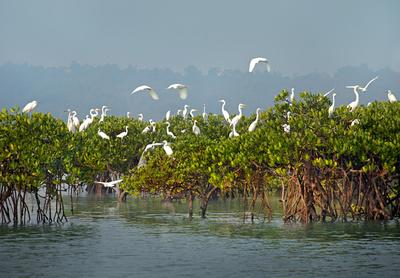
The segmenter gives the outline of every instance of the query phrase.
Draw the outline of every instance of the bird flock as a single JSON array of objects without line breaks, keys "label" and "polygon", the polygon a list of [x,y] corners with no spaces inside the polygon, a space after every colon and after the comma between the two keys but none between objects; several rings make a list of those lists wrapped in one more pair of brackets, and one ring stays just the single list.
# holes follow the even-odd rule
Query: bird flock
[{"label": "bird flock", "polygon": [[[68,109],[67,127],[70,132],[84,132],[93,122],[94,118],[98,117],[101,110],[99,122],[103,122],[107,114],[110,109],[103,105],[101,109],[97,108],[90,109],[89,113],[82,122],[78,119],[76,111]],[[241,102],[238,106],[238,114],[231,118],[230,114],[226,109],[226,101],[221,98],[221,113],[224,119],[232,129],[229,135],[230,138],[239,136],[236,127],[243,115],[242,110],[247,106]],[[355,96],[355,100],[348,104],[347,107],[350,111],[354,111],[358,107],[360,100],[360,93],[366,93],[367,89],[379,77],[377,76],[367,82],[366,86],[356,85],[345,86],[349,89],[353,89]],[[159,143],[153,142],[146,146],[141,156],[138,167],[142,167],[146,162],[144,155],[146,152],[160,145],[168,156],[173,155],[173,150],[168,142],[165,140]],[[188,96],[188,86],[180,83],[173,83],[165,89],[178,94],[180,99],[185,100]],[[271,68],[269,60],[263,57],[255,57],[249,61],[249,73],[252,73],[258,65],[264,64],[267,72],[271,72]],[[160,98],[156,91],[150,86],[146,85],[140,85],[131,92],[131,96],[140,93],[146,93],[154,100],[159,100]],[[198,110],[193,108],[189,110],[189,105],[185,104],[183,108],[178,110],[176,114],[182,116],[184,119],[193,118]],[[170,129],[170,122],[171,112],[170,110],[165,114],[166,133],[172,140],[178,137]],[[149,118],[148,124],[142,131],[143,134],[156,131],[156,122]],[[22,110],[23,113],[29,113],[36,109],[38,102],[32,101],[25,105]],[[256,129],[260,114],[260,108],[256,108],[256,119],[248,126],[248,132],[252,132]],[[335,109],[335,99],[336,93],[332,93],[332,103],[328,110],[328,116],[333,117]],[[112,187],[123,181],[121,179],[109,182],[105,182],[95,181],[96,183],[104,185],[106,187]],[[196,136],[201,135],[201,130],[197,124],[197,120],[193,120],[192,131]],[[290,134],[290,127],[289,123],[290,111],[288,111],[286,117],[287,123],[282,125],[283,131]],[[290,95],[285,101],[291,105],[295,99],[295,91],[292,87]],[[99,128],[97,133],[103,140],[110,140],[110,136],[108,135]],[[115,136],[122,140],[128,135],[128,126],[125,126],[125,130]],[[387,94],[389,102],[397,102],[396,96],[388,89]],[[208,117],[205,104],[203,104],[202,118],[206,122]],[[336,89],[331,89],[322,96],[327,97]],[[140,112],[137,119],[144,122],[144,116]],[[352,126],[360,122],[357,118],[350,124]],[[130,118],[130,113],[127,111],[127,117]],[[181,130],[184,134],[187,130]]]}]

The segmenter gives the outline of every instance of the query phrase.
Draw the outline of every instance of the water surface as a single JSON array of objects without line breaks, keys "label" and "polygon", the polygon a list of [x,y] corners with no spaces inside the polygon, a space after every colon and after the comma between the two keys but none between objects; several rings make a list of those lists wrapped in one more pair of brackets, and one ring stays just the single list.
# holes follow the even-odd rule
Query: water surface
[{"label": "water surface", "polygon": [[80,197],[75,207],[75,212],[66,224],[46,226],[30,225],[20,227],[0,226],[0,277],[218,277],[377,277],[397,277],[400,272],[400,225],[397,221],[364,223],[345,223],[300,225],[283,223],[279,214],[275,214],[271,222],[260,219],[253,224],[243,221],[243,215],[238,201],[218,201],[210,203],[207,219],[203,220],[197,216],[193,221],[188,221],[186,213],[186,204],[182,203],[165,204],[157,200],[130,200],[125,204],[119,204],[112,198],[98,198]]}]

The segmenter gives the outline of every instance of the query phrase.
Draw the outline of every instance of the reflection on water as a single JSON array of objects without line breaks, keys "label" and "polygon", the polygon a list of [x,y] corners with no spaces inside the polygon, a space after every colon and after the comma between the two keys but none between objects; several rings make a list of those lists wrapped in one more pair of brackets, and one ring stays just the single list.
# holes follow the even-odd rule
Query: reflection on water
[{"label": "reflection on water", "polygon": [[[400,226],[398,222],[342,223],[326,224],[318,223],[307,225],[282,223],[280,215],[276,214],[270,222],[266,221],[261,217],[253,224],[244,222],[242,209],[239,201],[235,200],[210,202],[207,219],[195,218],[192,222],[187,219],[187,208],[185,203],[164,203],[157,200],[131,200],[121,205],[112,198],[97,199],[81,196],[74,206],[75,212],[67,224],[50,226],[0,227],[0,277],[184,277],[202,277],[206,275],[213,277],[263,277],[267,276],[280,277],[294,276],[361,277],[375,276],[396,277],[400,269],[398,262],[400,258]],[[273,200],[273,206],[278,207],[278,200]]]}]

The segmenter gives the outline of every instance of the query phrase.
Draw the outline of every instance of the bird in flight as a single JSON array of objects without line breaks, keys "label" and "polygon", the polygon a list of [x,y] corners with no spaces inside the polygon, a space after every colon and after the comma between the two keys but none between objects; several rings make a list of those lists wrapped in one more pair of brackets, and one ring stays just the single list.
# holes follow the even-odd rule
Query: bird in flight
[{"label": "bird in flight", "polygon": [[145,85],[141,85],[131,92],[131,95],[136,93],[139,92],[145,92],[149,93],[149,95],[153,98],[151,99],[158,100],[159,98],[159,96],[157,94],[154,90],[154,89],[149,86]]},{"label": "bird in flight", "polygon": [[269,61],[265,58],[261,57],[257,57],[250,60],[249,68],[249,71],[250,73],[253,72],[254,69],[257,64],[262,63],[266,64],[267,71],[270,72],[271,68],[270,67]]}]

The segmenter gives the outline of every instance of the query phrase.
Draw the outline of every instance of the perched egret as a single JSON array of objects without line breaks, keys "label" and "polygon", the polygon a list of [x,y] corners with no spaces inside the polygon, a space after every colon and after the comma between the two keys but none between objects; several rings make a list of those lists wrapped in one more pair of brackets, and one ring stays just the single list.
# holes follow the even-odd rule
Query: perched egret
[{"label": "perched egret", "polygon": [[289,133],[290,133],[290,125],[288,124],[283,124],[282,126],[284,130],[284,132]]},{"label": "perched egret", "polygon": [[165,139],[163,142],[163,148],[167,155],[170,156],[173,154],[173,151],[169,144]]},{"label": "perched egret", "polygon": [[177,90],[179,93],[179,97],[182,99],[186,99],[188,95],[188,93],[187,86],[182,84],[176,83],[177,84],[172,84],[167,88],[168,90],[173,89]]},{"label": "perched egret", "polygon": [[261,109],[259,108],[257,108],[256,111],[256,118],[250,125],[248,129],[249,133],[250,132],[254,131],[258,122],[259,118],[259,113]]},{"label": "perched egret", "polygon": [[77,113],[76,111],[72,111],[71,114],[71,118],[72,122],[75,127],[75,128],[79,128],[80,124],[80,122],[77,116],[76,117]]},{"label": "perched egret", "polygon": [[200,135],[200,128],[195,124],[197,124],[197,120],[194,120],[192,128],[192,132],[197,136]]},{"label": "perched egret", "polygon": [[391,90],[386,91],[389,93],[387,95],[390,103],[396,102],[397,100],[396,96],[391,92]]},{"label": "perched egret", "polygon": [[87,130],[87,128],[92,121],[92,119],[88,116],[90,115],[86,115],[86,117],[83,121],[79,128],[79,132],[81,132],[85,130],[86,128]]},{"label": "perched egret", "polygon": [[120,138],[121,138],[121,140],[126,136],[128,135],[128,126],[125,126],[125,131],[120,133],[115,137]]},{"label": "perched egret", "polygon": [[126,116],[129,120],[130,116],[130,112],[129,111],[126,113]]},{"label": "perched egret", "polygon": [[37,101],[33,101],[31,102],[30,102],[24,106],[23,110],[22,108],[22,113],[29,113],[33,111],[37,106],[38,102]]},{"label": "perched egret", "polygon": [[232,125],[232,130],[229,134],[229,138],[238,137],[240,135],[236,130],[236,123]]},{"label": "perched egret", "polygon": [[106,111],[104,110],[108,107],[104,105],[103,105],[101,109],[101,113],[100,120],[99,122],[103,122],[104,120],[105,115],[106,117]]},{"label": "perched egret", "polygon": [[336,93],[333,93],[332,98],[332,105],[329,107],[328,112],[330,118],[331,116],[332,118],[333,114],[335,107],[335,99]]},{"label": "perched egret", "polygon": [[183,108],[182,115],[184,119],[186,119],[188,114],[188,108],[189,106],[188,105],[184,105],[184,110]]},{"label": "perched egret", "polygon": [[99,127],[98,131],[98,135],[102,138],[108,140],[110,139],[110,137],[102,131],[101,131]]},{"label": "perched egret", "polygon": [[208,118],[208,116],[206,112],[206,107],[204,103],[203,105],[203,111],[202,116],[204,121],[206,122]]},{"label": "perched egret", "polygon": [[290,102],[293,103],[295,96],[295,89],[293,88],[291,88]]},{"label": "perched egret", "polygon": [[146,145],[145,149],[144,150],[141,155],[140,159],[138,163],[138,168],[139,168],[145,165],[147,161],[146,160],[144,156],[144,155],[148,150],[153,149],[154,149],[155,146],[160,146],[164,144],[165,143],[157,143],[153,142],[153,143]]},{"label": "perched egret", "polygon": [[359,120],[360,119],[356,119],[352,121],[350,126],[353,126],[360,123]]},{"label": "perched egret", "polygon": [[150,119],[150,123],[152,130],[153,133],[156,132],[156,122],[155,122],[151,120]]},{"label": "perched egret", "polygon": [[229,123],[231,123],[230,117],[228,112],[229,111],[225,110],[225,107],[226,103],[224,99],[222,99],[218,101],[222,103],[222,107],[221,108],[224,119]]},{"label": "perched egret", "polygon": [[105,187],[113,187],[117,184],[123,181],[123,179],[118,179],[120,180],[117,180],[109,182],[93,181],[98,184],[102,184]]},{"label": "perched egret", "polygon": [[171,112],[169,109],[166,113],[165,117],[166,121],[169,121],[171,113]]},{"label": "perched egret", "polygon": [[166,130],[167,135],[171,136],[173,139],[176,139],[176,136],[169,130],[170,126],[170,123],[168,122],[166,122],[167,127]]},{"label": "perched egret", "polygon": [[354,85],[356,86],[346,86],[346,88],[353,88],[353,90],[356,96],[356,97],[357,98],[346,107],[350,109],[350,111],[354,111],[354,109],[358,106],[359,102],[359,94],[357,90],[360,88],[359,85]]},{"label": "perched egret", "polygon": [[144,117],[142,113],[139,113],[138,115],[138,119],[139,121],[143,121],[143,119]]},{"label": "perched egret", "polygon": [[189,113],[189,114],[191,117],[192,119],[194,116],[194,112],[199,111],[196,109],[191,109]]},{"label": "perched egret", "polygon": [[76,130],[75,131],[75,126],[72,119],[72,112],[68,109],[67,127],[70,132],[75,132]]},{"label": "perched egret", "polygon": [[266,65],[267,71],[270,72],[270,66],[269,61],[265,58],[261,57],[258,57],[251,59],[249,65],[249,72],[253,72],[253,71],[255,67],[258,63],[265,63]]},{"label": "perched egret", "polygon": [[180,109],[178,109],[176,115],[180,115],[182,112],[182,110]]},{"label": "perched egret", "polygon": [[236,124],[234,125],[236,125],[240,119],[241,119],[243,115],[242,112],[242,108],[246,107],[246,105],[241,103],[238,106],[238,108],[239,114],[237,115],[233,118],[232,119],[230,125]]},{"label": "perched egret", "polygon": [[154,90],[154,89],[149,86],[145,85],[141,85],[131,92],[131,95],[136,93],[139,92],[145,92],[149,93],[149,95],[153,98],[151,99],[158,100],[159,98],[159,96],[157,94]]}]

